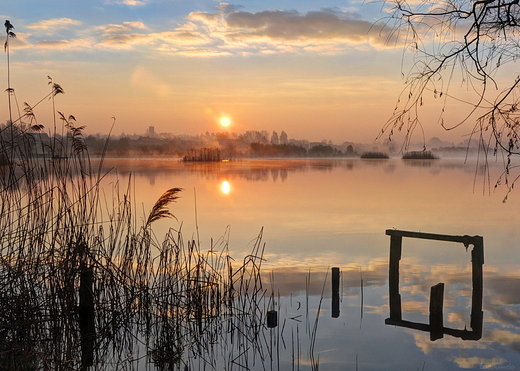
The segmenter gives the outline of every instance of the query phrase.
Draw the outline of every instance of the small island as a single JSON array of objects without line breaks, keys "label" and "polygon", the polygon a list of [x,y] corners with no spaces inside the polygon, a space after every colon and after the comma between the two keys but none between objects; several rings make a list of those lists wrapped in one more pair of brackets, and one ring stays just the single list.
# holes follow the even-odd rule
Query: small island
[{"label": "small island", "polygon": [[407,160],[413,159],[424,160],[432,160],[439,159],[439,157],[434,155],[431,151],[409,151],[411,152],[406,152],[402,157],[402,159]]}]

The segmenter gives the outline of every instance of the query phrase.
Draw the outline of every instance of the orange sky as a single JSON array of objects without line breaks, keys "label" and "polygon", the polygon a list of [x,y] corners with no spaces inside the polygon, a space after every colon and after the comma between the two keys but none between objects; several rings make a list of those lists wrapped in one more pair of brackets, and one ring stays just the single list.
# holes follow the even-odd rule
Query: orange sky
[{"label": "orange sky", "polygon": [[[108,133],[113,117],[117,119],[113,134],[142,134],[153,124],[157,133],[190,134],[220,131],[219,120],[224,115],[231,119],[229,130],[240,133],[249,130],[286,131],[290,139],[372,142],[391,115],[404,84],[402,63],[403,47],[388,41],[389,29],[381,24],[371,27],[386,14],[380,4],[362,4],[356,1],[296,2],[249,1],[230,4],[211,1],[124,0],[120,1],[100,0],[74,5],[64,0],[55,1],[50,4],[23,0],[4,5],[2,17],[13,24],[17,39],[10,39],[11,83],[21,108],[23,101],[33,105],[49,92],[47,75],[64,88],[66,94],[57,98],[57,109],[68,115],[73,114],[89,133]],[[423,116],[426,139],[435,136],[458,143],[464,139],[470,128],[447,133],[437,125],[439,102],[432,102]],[[52,108],[43,102],[36,111],[37,117],[47,128],[51,126]],[[7,63],[0,63],[0,84],[7,87]],[[4,120],[8,118],[6,98],[4,98]]]}]

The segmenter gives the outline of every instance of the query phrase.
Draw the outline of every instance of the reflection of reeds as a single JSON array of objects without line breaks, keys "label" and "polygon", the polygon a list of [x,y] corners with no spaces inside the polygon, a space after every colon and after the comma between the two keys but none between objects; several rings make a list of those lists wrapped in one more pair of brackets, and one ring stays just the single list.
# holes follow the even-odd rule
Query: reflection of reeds
[{"label": "reflection of reeds", "polygon": [[[328,270],[324,281],[318,306],[316,312],[316,314],[313,325],[310,335],[309,354],[309,358],[311,365],[311,369],[317,371],[319,368],[319,354],[316,359],[315,354],[315,348],[317,332],[318,328],[318,324],[321,313],[321,308],[323,301],[325,293],[325,287],[328,275]],[[310,280],[310,273],[309,275],[309,282]]]},{"label": "reflection of reeds", "polygon": [[361,330],[363,320],[364,306],[364,293],[363,280],[362,269],[360,266],[360,328]]}]

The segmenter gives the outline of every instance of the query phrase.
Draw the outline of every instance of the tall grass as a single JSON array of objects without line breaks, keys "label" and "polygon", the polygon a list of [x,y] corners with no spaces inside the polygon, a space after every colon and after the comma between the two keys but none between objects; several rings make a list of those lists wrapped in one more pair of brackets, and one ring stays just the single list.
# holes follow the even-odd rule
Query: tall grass
[{"label": "tall grass", "polygon": [[179,196],[181,189],[173,188],[164,192],[141,225],[135,215],[131,179],[123,190],[119,181],[108,190],[102,185],[105,174],[90,158],[83,136],[83,126],[78,126],[74,117],[58,113],[62,125],[47,137],[38,133],[43,127],[32,122],[36,118],[30,105],[24,115],[0,128],[0,145],[2,161],[0,168],[0,369],[19,370],[62,370],[85,369],[100,361],[112,370],[142,356],[154,363],[158,369],[192,368],[191,362],[203,360],[211,367],[215,367],[217,356],[214,346],[218,341],[229,349],[230,357],[223,362],[241,367],[266,357],[262,346],[258,345],[259,334],[265,326],[263,317],[266,311],[261,304],[265,293],[260,278],[263,247],[260,234],[255,241],[251,254],[238,264],[229,255],[226,237],[204,250],[198,241],[184,239],[180,230],[171,229],[162,240],[153,233],[153,222],[173,215],[168,208]]}]

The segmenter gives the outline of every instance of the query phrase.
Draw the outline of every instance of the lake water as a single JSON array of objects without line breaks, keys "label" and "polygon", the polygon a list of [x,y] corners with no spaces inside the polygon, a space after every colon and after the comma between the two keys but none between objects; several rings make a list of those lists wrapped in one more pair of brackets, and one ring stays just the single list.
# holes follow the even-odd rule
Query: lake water
[{"label": "lake water", "polygon": [[[122,189],[129,183],[134,191],[138,214],[144,218],[162,193],[173,186],[183,188],[180,199],[170,207],[177,219],[160,220],[153,227],[159,239],[171,227],[199,240],[204,249],[224,235],[232,256],[239,261],[250,253],[254,242],[261,232],[264,245],[263,285],[273,297],[271,305],[278,315],[278,326],[267,331],[276,331],[269,360],[247,366],[251,369],[313,369],[313,362],[325,370],[446,370],[473,369],[520,369],[520,192],[514,190],[503,204],[506,188],[492,188],[501,171],[500,164],[490,167],[491,193],[484,171],[474,160],[450,159],[423,161],[342,159],[310,160],[249,160],[218,163],[184,163],[174,159],[107,159],[105,164],[115,169],[105,180],[108,184],[118,182]],[[484,241],[482,337],[478,340],[464,340],[448,334],[432,342],[429,331],[384,324],[389,315],[389,267],[390,237],[384,233],[388,229],[455,235],[481,235]],[[400,270],[399,290],[401,295],[402,319],[412,323],[429,324],[430,288],[439,282],[444,282],[443,323],[444,328],[471,330],[472,284],[471,246],[467,249],[460,243],[404,238]],[[332,318],[331,267],[340,268],[339,299],[339,316]]]}]

